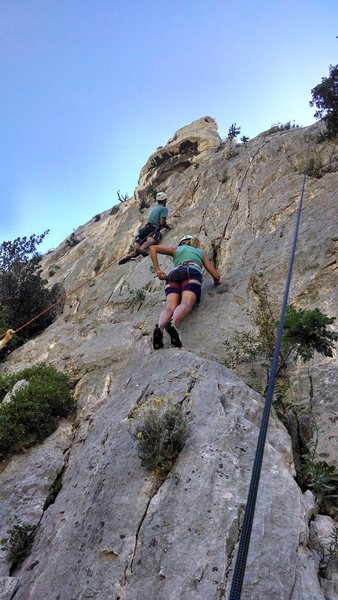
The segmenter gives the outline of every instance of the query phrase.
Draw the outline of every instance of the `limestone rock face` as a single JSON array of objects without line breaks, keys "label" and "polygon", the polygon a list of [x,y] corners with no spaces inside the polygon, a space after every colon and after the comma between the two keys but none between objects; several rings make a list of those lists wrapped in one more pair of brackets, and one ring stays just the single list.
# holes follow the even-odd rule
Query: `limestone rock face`
[{"label": "limestone rock face", "polygon": [[177,131],[164,147],[158,148],[156,152],[152,154],[143,168],[140,174],[139,185],[136,191],[136,195],[140,201],[147,198],[155,189],[159,190],[161,186],[165,185],[169,176],[175,173],[181,173],[193,166],[197,168],[198,162],[207,151],[218,148],[221,142],[215,120],[208,116],[206,116]]},{"label": "limestone rock face", "polygon": [[[63,243],[42,259],[43,274],[51,285],[59,282],[67,293],[64,308],[50,327],[7,357],[0,370],[11,373],[44,361],[69,374],[73,382],[78,409],[74,422],[65,422],[45,443],[3,463],[0,476],[1,537],[17,522],[39,525],[30,555],[20,568],[11,565],[2,552],[1,573],[8,600],[15,594],[15,600],[68,600],[225,599],[228,595],[256,445],[263,401],[261,396],[245,385],[248,369],[235,374],[223,366],[225,351],[223,342],[250,328],[246,311],[256,309],[258,289],[267,284],[273,310],[279,315],[310,134],[313,165],[321,164],[321,175],[307,177],[304,205],[289,302],[303,308],[318,308],[330,316],[338,315],[337,270],[337,224],[338,153],[334,141],[317,144],[318,125],[303,129],[269,131],[241,145],[221,142],[214,119],[204,117],[179,130],[163,148],[158,148],[143,167],[134,197],[76,229],[76,244]],[[266,448],[242,598],[246,600],[334,599],[335,583],[319,576],[321,547],[312,544],[308,526],[319,510],[309,490],[303,494],[295,480],[294,444],[273,411]],[[150,336],[164,302],[163,283],[154,277],[149,258],[139,258],[119,267],[117,262],[127,250],[160,189],[167,192],[171,230],[162,237],[164,245],[175,245],[184,234],[198,234],[204,249],[222,275],[222,285],[215,288],[210,277],[205,275],[201,303],[180,326],[184,350],[171,349],[169,338],[165,338],[165,349],[154,353]],[[140,463],[136,444],[130,434],[132,406],[156,397],[180,404],[189,421],[190,435],[170,475],[161,485]],[[323,432],[318,450],[328,452],[330,465],[336,463],[337,359],[317,355],[306,369],[301,363],[290,364],[291,398],[300,418],[293,428],[303,444],[314,418]],[[45,503],[51,485],[57,478],[63,485],[53,504]],[[171,268],[171,258],[159,257],[163,270]]]},{"label": "limestone rock face", "polygon": [[[9,538],[8,532],[16,525],[37,525],[44,514],[44,507],[51,486],[63,469],[65,462],[65,453],[71,443],[72,424],[64,420],[60,425],[57,431],[36,448],[31,448],[28,452],[17,457],[8,464],[0,474],[0,539],[4,540]],[[7,559],[5,552],[0,552],[0,577],[9,575],[11,565]]]},{"label": "limestone rock face", "polygon": [[[81,444],[75,445],[71,453],[61,492],[42,520],[35,547],[25,566],[17,598],[23,600],[47,597],[51,600],[83,597],[139,599],[196,598],[218,598],[225,594],[231,572],[231,560],[237,544],[262,403],[261,398],[215,361],[201,359],[186,351],[165,350],[139,369],[132,364],[114,384],[107,402],[96,414]],[[298,578],[299,557],[309,531],[303,497],[289,470],[292,460],[288,436],[282,425],[274,417],[266,450],[264,475],[261,488],[256,525],[252,542],[254,548],[248,572],[245,598],[261,598],[263,594],[277,600],[290,597],[291,590]],[[190,435],[175,467],[175,474],[157,486],[139,462],[136,445],[129,432],[133,419],[128,418],[135,403],[141,405],[152,398],[170,398],[173,403],[180,403],[188,418]],[[302,564],[312,585],[316,575],[315,564]],[[272,541],[278,537],[279,552],[269,557]],[[317,584],[318,596],[301,594],[299,598],[324,598]],[[289,574],[288,586],[284,580],[286,569]],[[52,579],[54,590],[49,589]]]}]

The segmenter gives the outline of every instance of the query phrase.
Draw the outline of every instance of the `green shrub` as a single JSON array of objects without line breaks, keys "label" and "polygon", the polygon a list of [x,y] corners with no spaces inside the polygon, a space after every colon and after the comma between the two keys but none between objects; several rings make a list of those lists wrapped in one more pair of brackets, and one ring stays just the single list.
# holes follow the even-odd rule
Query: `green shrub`
[{"label": "green shrub", "polygon": [[69,381],[67,375],[58,372],[52,365],[41,364],[30,368],[25,369],[14,375],[0,375],[1,400],[9,389],[8,379],[10,376],[12,385],[20,380],[26,380],[29,384],[18,389],[8,403],[0,405],[0,456],[4,457],[11,453],[19,452],[24,448],[28,447],[36,442],[41,441],[57,429],[59,417],[66,417],[75,411],[75,402],[69,391]]},{"label": "green shrub", "polygon": [[272,403],[280,419],[292,408],[292,403],[288,399],[289,394],[290,390],[290,385],[288,379],[281,379],[276,382],[274,392],[273,399]]},{"label": "green shrub", "polygon": [[231,142],[240,134],[241,128],[236,125],[238,124],[234,123],[229,127],[227,138],[227,140]]},{"label": "green shrub", "polygon": [[7,374],[2,374],[4,375],[0,375],[0,403],[8,392],[13,388],[13,386],[18,380],[15,375]]},{"label": "green shrub", "polygon": [[[279,370],[285,367],[289,358],[300,358],[304,361],[309,361],[314,355],[315,351],[326,356],[332,357],[335,343],[338,339],[338,334],[326,327],[335,321],[335,317],[329,317],[316,308],[312,310],[298,309],[290,305],[286,308],[282,341],[279,360]],[[267,287],[257,290],[258,302],[256,309],[252,311],[247,311],[249,321],[255,328],[258,333],[244,332],[236,332],[232,344],[227,339],[224,343],[226,350],[225,365],[232,368],[242,363],[255,361],[259,355],[263,362],[263,366],[269,366],[274,352],[278,322],[273,313],[267,293]]]},{"label": "green shrub", "polygon": [[227,153],[226,158],[229,160],[235,157],[239,154],[239,152],[235,150],[229,150]]},{"label": "green shrub", "polygon": [[338,527],[334,526],[332,530],[330,536],[330,544],[326,548],[321,551],[319,570],[320,575],[324,578],[331,579],[332,577],[332,572],[337,574],[338,568]]},{"label": "green shrub", "polygon": [[263,287],[256,290],[257,296],[257,305],[255,309],[246,311],[248,320],[255,329],[257,333],[246,331],[236,333],[231,343],[227,339],[224,344],[226,350],[225,363],[229,368],[235,368],[238,364],[254,362],[260,356],[264,367],[268,367],[273,355],[278,322],[273,313],[268,297],[267,288]]},{"label": "green shrub", "polygon": [[171,470],[176,459],[183,448],[188,435],[188,431],[187,424],[180,405],[167,405],[166,407],[160,404],[156,405],[147,405],[144,410],[133,436],[137,440],[139,449],[139,456],[143,465],[161,477],[165,477]]},{"label": "green shrub", "polygon": [[70,248],[74,247],[82,241],[81,238],[76,237],[75,231],[74,230],[66,240],[65,243]]},{"label": "green shrub", "polygon": [[330,65],[329,70],[329,77],[322,78],[322,82],[311,90],[312,97],[312,101],[310,101],[310,106],[315,106],[317,109],[314,116],[318,119],[322,119],[326,126],[326,131],[323,137],[329,139],[336,137],[338,130],[338,65],[334,66]]},{"label": "green shrub", "polygon": [[103,264],[103,260],[102,258],[98,258],[96,261],[94,268],[94,272],[97,274],[101,269]]},{"label": "green shrub", "polygon": [[9,538],[5,540],[2,540],[3,548],[7,553],[8,560],[12,563],[12,566],[20,566],[24,560],[30,553],[36,531],[38,526],[17,524],[12,529],[8,530]]},{"label": "green shrub", "polygon": [[335,317],[329,317],[321,312],[318,308],[311,310],[297,309],[292,306],[288,306],[286,311],[284,324],[283,343],[288,355],[292,353],[306,361],[310,360],[314,355],[315,351],[325,356],[332,357],[333,355],[334,342],[338,340],[338,333],[327,329],[327,325],[331,324],[335,321]]},{"label": "green shrub", "polygon": [[311,156],[307,169],[307,174],[309,177],[313,177],[319,179],[323,176],[324,172],[322,163],[321,163],[320,159],[312,157]]},{"label": "green shrub", "polygon": [[60,476],[58,476],[52,484],[49,489],[47,497],[45,502],[44,509],[45,510],[52,504],[54,503],[56,499],[62,488],[62,480]]},{"label": "green shrub", "polygon": [[147,198],[143,197],[144,198],[140,198],[139,202],[139,206],[138,207],[140,212],[143,212],[144,209],[149,208],[149,204],[147,200]]},{"label": "green shrub", "polygon": [[112,215],[114,215],[118,213],[120,206],[121,205],[114,205],[110,210],[109,214]]},{"label": "green shrub", "polygon": [[226,183],[228,181],[229,177],[227,169],[225,169],[221,175],[220,174],[219,181],[221,183]]},{"label": "green shrub", "polygon": [[258,339],[259,338],[250,332],[236,332],[231,341],[226,340],[222,343],[225,349],[225,357],[224,362],[225,366],[232,369],[236,368],[240,364],[254,362],[259,354],[263,349]]},{"label": "green shrub", "polygon": [[306,450],[301,457],[301,470],[300,477],[302,485],[312,490],[322,511],[327,514],[330,514],[334,519],[338,514],[338,509],[336,500],[338,496],[338,471],[336,467],[327,463],[324,459],[328,457],[328,453],[317,453],[319,438],[322,433],[315,425],[313,438],[306,446]]},{"label": "green shrub", "polygon": [[274,133],[280,131],[284,131],[300,127],[300,125],[296,124],[294,120],[291,124],[291,121],[289,121],[283,124],[279,122],[275,124],[271,125],[270,129],[267,131],[270,133]]},{"label": "green shrub", "polygon": [[129,290],[131,295],[131,300],[132,304],[140,304],[145,300],[146,296],[146,291],[142,288],[138,288],[140,289],[135,289]]},{"label": "green shrub", "polygon": [[[29,238],[18,238],[13,241],[5,241],[0,244],[0,330],[5,331],[10,328],[15,330],[51,305],[58,303],[62,305],[63,300],[61,286],[57,284],[50,290],[45,287],[46,281],[41,278],[41,270],[39,266],[41,258],[35,248],[41,243],[48,231],[39,236],[33,235]],[[55,306],[15,335],[9,343],[10,348],[17,347],[33,336],[45,329],[54,319],[57,313]]]}]

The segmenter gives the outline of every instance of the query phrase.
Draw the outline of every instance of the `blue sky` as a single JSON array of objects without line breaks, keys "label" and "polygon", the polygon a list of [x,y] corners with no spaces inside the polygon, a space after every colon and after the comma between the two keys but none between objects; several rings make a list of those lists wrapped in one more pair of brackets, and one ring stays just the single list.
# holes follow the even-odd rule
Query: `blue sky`
[{"label": "blue sky", "polygon": [[145,0],[0,0],[0,195],[0,242],[50,229],[50,234],[39,248],[43,252],[58,245],[77,227],[117,202],[117,190],[132,195],[142,167],[158,146],[164,145],[176,130],[205,115],[211,115],[218,123],[221,137],[225,137],[231,124],[235,122],[241,127],[241,135],[256,136],[274,123],[292,121],[304,126],[314,122],[314,109],[309,106],[312,88],[328,75],[329,65],[338,63],[338,0],[173,0],[166,2]]}]

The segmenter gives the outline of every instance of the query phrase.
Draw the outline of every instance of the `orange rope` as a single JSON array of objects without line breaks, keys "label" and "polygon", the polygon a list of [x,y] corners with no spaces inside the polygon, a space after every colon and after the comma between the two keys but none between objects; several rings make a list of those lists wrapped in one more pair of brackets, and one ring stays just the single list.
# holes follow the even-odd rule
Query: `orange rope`
[{"label": "orange rope", "polygon": [[[120,259],[116,259],[110,263],[104,268],[100,270],[100,271],[80,285],[69,292],[61,299],[55,302],[42,311],[25,323],[15,330],[13,335],[17,333],[35,321],[50,310],[55,307],[62,302],[63,302],[71,295],[76,292],[102,274],[117,262]],[[0,335],[3,337],[7,334],[5,333]]]},{"label": "orange rope", "polygon": [[[116,263],[118,259],[116,259],[107,265],[107,266],[90,278],[88,279],[80,285],[69,292],[61,299],[55,302],[39,313],[31,319],[22,325],[14,331],[15,335],[17,333],[32,323],[53,308],[62,302],[64,302],[67,298],[90,282],[110,268],[112,265]],[[0,336],[4,337],[5,333]]]}]

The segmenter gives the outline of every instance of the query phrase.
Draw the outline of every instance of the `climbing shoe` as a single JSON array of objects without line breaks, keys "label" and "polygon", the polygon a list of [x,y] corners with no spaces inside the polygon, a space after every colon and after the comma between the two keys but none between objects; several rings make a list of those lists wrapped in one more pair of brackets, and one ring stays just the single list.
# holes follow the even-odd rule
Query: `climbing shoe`
[{"label": "climbing shoe", "polygon": [[160,349],[164,347],[163,340],[163,334],[161,330],[157,324],[154,329],[153,334],[152,341],[153,339],[153,346],[155,350]]},{"label": "climbing shoe", "polygon": [[168,333],[170,336],[171,340],[171,344],[176,347],[181,348],[182,346],[182,342],[178,331],[171,321],[170,320],[165,328]]},{"label": "climbing shoe", "polygon": [[127,256],[124,257],[117,262],[119,263],[117,264],[122,265],[131,260],[131,257]]}]

